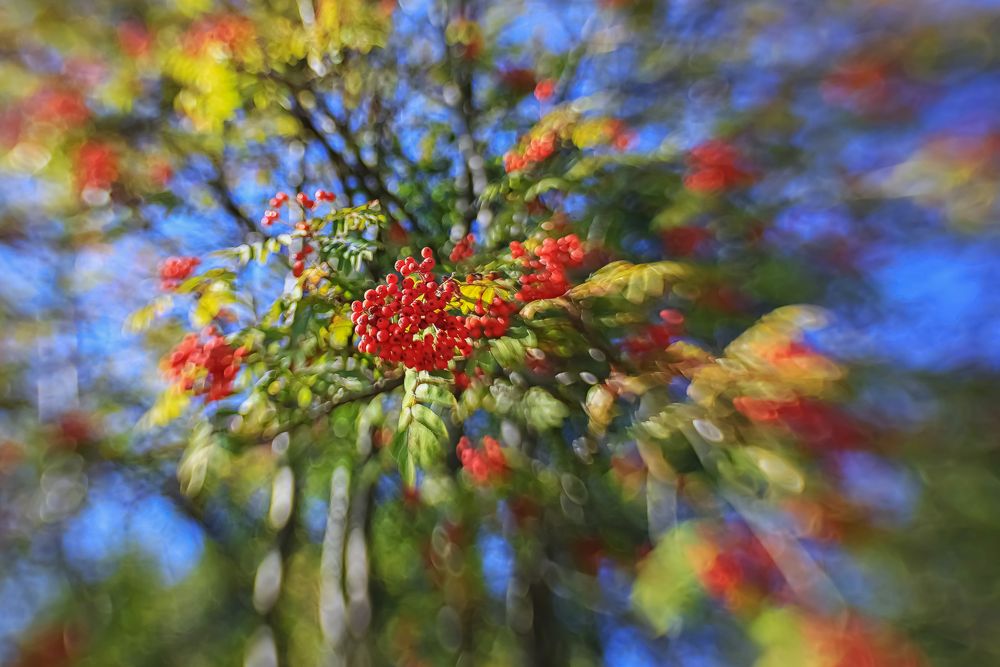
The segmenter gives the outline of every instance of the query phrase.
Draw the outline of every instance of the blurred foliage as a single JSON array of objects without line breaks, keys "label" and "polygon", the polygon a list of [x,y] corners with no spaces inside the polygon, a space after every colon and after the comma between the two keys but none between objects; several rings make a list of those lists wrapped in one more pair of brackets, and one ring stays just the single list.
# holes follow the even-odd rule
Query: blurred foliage
[{"label": "blurred foliage", "polygon": [[[999,541],[995,369],[987,350],[958,366],[942,350],[931,366],[908,365],[877,333],[884,320],[908,329],[872,277],[906,249],[956,244],[995,249],[1000,128],[989,112],[998,69],[997,12],[986,3],[601,0],[597,2],[281,0],[218,3],[211,0],[10,0],[0,10],[0,261],[7,274],[0,304],[0,663],[15,665],[736,665],[987,665],[1000,661],[992,553]],[[444,306],[464,323],[511,303],[502,328],[437,370],[415,370],[364,347],[351,307],[425,247],[435,255],[437,284],[457,285]],[[524,295],[549,243],[576,235],[581,251],[537,281],[542,299]],[[953,281],[909,271],[909,278],[964,303]],[[901,300],[945,320],[907,282]],[[944,350],[921,331],[907,339],[914,348]],[[968,314],[999,312],[989,292]]]}]

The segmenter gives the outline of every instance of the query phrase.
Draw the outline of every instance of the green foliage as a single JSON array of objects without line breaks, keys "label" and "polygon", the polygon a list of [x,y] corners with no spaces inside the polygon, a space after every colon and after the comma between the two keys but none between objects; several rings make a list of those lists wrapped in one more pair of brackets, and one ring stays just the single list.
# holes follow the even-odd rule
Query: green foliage
[{"label": "green foliage", "polygon": [[697,549],[700,545],[696,524],[686,523],[676,527],[661,539],[654,550],[644,562],[638,573],[631,597],[632,606],[651,626],[660,635],[679,628],[690,608],[702,598],[702,590],[695,573],[693,564],[698,556]]},{"label": "green foliage", "polygon": [[[600,2],[591,18],[575,23],[590,8],[542,3],[246,2],[96,3],[15,0],[0,18],[9,49],[0,62],[0,164],[11,203],[0,219],[11,294],[0,296],[5,345],[0,365],[0,503],[8,589],[36,576],[55,592],[12,614],[54,627],[63,651],[76,624],[87,637],[72,664],[596,665],[606,662],[623,635],[661,664],[686,660],[672,639],[696,624],[710,625],[712,662],[766,666],[848,664],[859,654],[878,664],[922,664],[889,625],[910,629],[934,664],[992,664],[1000,648],[988,631],[996,521],[992,406],[997,386],[989,374],[911,374],[879,361],[866,339],[833,327],[833,312],[803,303],[841,298],[861,321],[879,307],[864,275],[881,255],[864,247],[870,237],[933,240],[928,223],[896,228],[910,206],[941,226],[986,229],[995,208],[994,142],[933,141],[873,174],[844,173],[889,126],[916,137],[916,109],[867,108],[947,91],[962,63],[996,69],[988,43],[989,21],[958,20],[952,40],[932,24],[900,19],[883,44],[851,26],[898,14],[893,2],[874,14],[840,2],[802,15],[795,3]],[[417,371],[362,343],[353,306],[371,290],[406,284],[395,262],[431,249],[435,283],[456,285],[442,309],[465,327],[472,351],[452,350],[445,371]],[[132,553],[146,503],[198,546],[172,583]],[[772,40],[791,26],[803,32],[789,44],[860,34],[843,63],[819,62]],[[195,254],[203,264],[155,293],[158,257]],[[88,555],[92,542],[118,544],[91,524],[122,509],[122,557]],[[879,597],[878,605],[839,589],[842,563]],[[538,258],[543,241],[573,236],[580,256]],[[185,332],[200,332],[197,349],[174,355]],[[104,340],[107,322],[123,322],[128,338]],[[542,39],[562,19],[571,39]],[[543,300],[524,296],[534,279],[549,290]],[[175,536],[166,529],[156,548],[170,556]],[[418,336],[430,336],[444,320],[424,319]],[[317,186],[337,194],[306,206]]]}]

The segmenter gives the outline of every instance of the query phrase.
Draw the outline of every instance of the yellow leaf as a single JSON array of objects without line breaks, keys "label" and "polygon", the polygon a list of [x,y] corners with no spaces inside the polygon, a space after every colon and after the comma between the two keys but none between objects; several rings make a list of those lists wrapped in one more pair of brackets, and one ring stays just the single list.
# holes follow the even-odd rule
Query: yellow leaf
[{"label": "yellow leaf", "polygon": [[130,314],[126,320],[124,326],[125,331],[131,333],[136,333],[148,329],[155,318],[163,314],[169,309],[172,304],[172,298],[168,295],[164,295],[156,298],[154,301]]},{"label": "yellow leaf", "polygon": [[154,404],[138,423],[141,429],[163,426],[181,416],[190,402],[190,394],[177,384],[173,384],[159,396]]},{"label": "yellow leaf", "polygon": [[348,318],[341,316],[336,316],[331,323],[329,327],[329,338],[331,347],[338,349],[344,348],[347,344],[353,329],[353,326]]},{"label": "yellow leaf", "polygon": [[486,280],[481,280],[473,283],[461,283],[458,292],[453,299],[450,306],[460,310],[464,315],[473,312],[477,303],[489,304],[497,295],[504,301],[510,300],[513,296],[512,291],[495,282]]}]

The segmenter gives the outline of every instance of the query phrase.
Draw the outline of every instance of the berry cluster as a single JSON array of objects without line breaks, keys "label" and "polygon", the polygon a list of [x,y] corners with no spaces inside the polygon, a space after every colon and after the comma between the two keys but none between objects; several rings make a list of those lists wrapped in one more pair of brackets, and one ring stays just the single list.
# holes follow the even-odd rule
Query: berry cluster
[{"label": "berry cluster", "polygon": [[524,267],[530,270],[520,277],[521,288],[517,295],[518,299],[525,302],[562,296],[570,287],[567,270],[582,265],[584,253],[580,239],[573,233],[558,239],[547,238],[533,252],[535,258],[529,257],[528,252],[520,242],[511,242],[510,247],[514,259],[521,259]]},{"label": "berry cluster", "polygon": [[251,20],[238,14],[226,13],[203,18],[192,24],[183,37],[184,48],[190,55],[202,55],[212,47],[223,47],[231,54],[236,54],[248,46],[254,38],[255,28]]},{"label": "berry cluster", "polygon": [[640,357],[653,352],[664,350],[683,330],[684,317],[678,310],[666,309],[659,312],[661,322],[647,326],[641,334],[627,339],[623,343],[624,350],[631,356]]},{"label": "berry cluster", "polygon": [[473,246],[475,241],[474,235],[470,233],[457,243],[451,252],[449,258],[451,262],[456,263],[470,257],[474,254]]},{"label": "berry cluster", "polygon": [[456,447],[456,452],[462,465],[472,476],[477,483],[484,484],[494,479],[501,478],[507,474],[508,469],[505,455],[499,442],[490,436],[485,436],[482,440],[482,449],[474,449],[468,437],[462,435]]},{"label": "berry cluster", "polygon": [[867,57],[852,59],[837,66],[825,77],[821,85],[821,92],[825,101],[829,104],[842,107],[862,113],[874,113],[890,109],[893,102],[898,99],[899,86],[895,81],[895,73],[890,63],[880,59]]},{"label": "berry cluster", "polygon": [[504,170],[508,173],[516,172],[530,167],[547,159],[555,152],[558,137],[555,133],[550,131],[530,139],[524,149],[520,154],[514,150],[508,151],[503,157]]},{"label": "berry cluster", "polygon": [[510,326],[510,318],[517,311],[518,307],[514,301],[505,301],[498,296],[494,296],[489,303],[484,303],[482,296],[474,306],[474,314],[468,317],[465,322],[466,327],[470,336],[476,339],[484,337],[489,338],[498,338],[504,335]]},{"label": "berry cluster", "polygon": [[738,608],[749,598],[755,595],[779,592],[782,585],[781,577],[770,555],[757,538],[746,529],[741,527],[736,527],[713,539],[718,554],[700,573],[699,577],[703,585],[710,594],[724,602],[729,608]]},{"label": "berry cluster", "polygon": [[165,370],[167,376],[172,380],[181,384],[184,390],[191,391],[197,395],[204,395],[208,402],[220,400],[232,394],[234,380],[239,371],[242,358],[247,354],[244,347],[233,349],[214,327],[208,327],[200,334],[188,334],[169,356]]},{"label": "berry cluster", "polygon": [[856,448],[864,444],[864,429],[847,414],[833,406],[818,400],[802,397],[786,399],[770,399],[741,396],[733,399],[733,406],[749,420],[759,425],[774,426],[785,429],[797,437],[801,443],[815,450],[844,449]]},{"label": "berry cluster", "polygon": [[143,23],[133,20],[128,20],[118,25],[116,32],[120,47],[125,54],[133,58],[140,58],[145,56],[150,52],[153,42],[153,36]]},{"label": "berry cluster", "polygon": [[168,257],[160,266],[159,272],[161,283],[161,289],[165,291],[170,291],[174,289],[184,280],[190,276],[193,271],[200,263],[200,259],[196,257]]},{"label": "berry cluster", "polygon": [[444,370],[456,354],[468,355],[472,349],[463,317],[447,312],[459,285],[453,279],[446,279],[439,284],[434,278],[432,271],[436,265],[431,248],[423,248],[422,253],[423,262],[418,262],[411,257],[396,262],[395,267],[402,279],[393,272],[386,276],[386,283],[365,292],[363,301],[352,302],[352,321],[355,325],[355,333],[360,339],[360,350],[391,362],[402,362],[408,367],[420,370]]},{"label": "berry cluster", "polygon": [[[396,262],[395,269],[400,275],[392,273],[386,276],[386,282],[364,293],[364,299],[352,303],[354,331],[359,338],[359,348],[362,352],[375,354],[385,361],[400,362],[416,370],[444,370],[455,356],[464,357],[472,352],[472,339],[502,336],[507,330],[517,305],[494,295],[488,304],[481,299],[474,306],[474,314],[467,317],[452,312],[456,307],[456,300],[462,298],[458,282],[450,277],[438,282],[432,272],[436,265],[431,248],[423,248],[421,263],[410,257]],[[468,282],[473,282],[475,277],[470,275]]]},{"label": "berry cluster", "polygon": [[685,187],[694,192],[703,193],[714,193],[733,187],[747,184],[753,180],[751,172],[743,166],[743,157],[734,146],[719,140],[711,140],[697,146],[688,154],[689,162],[693,170],[684,180]]},{"label": "berry cluster", "polygon": [[[279,210],[283,205],[289,201],[289,196],[284,192],[277,192],[269,201],[270,208],[266,210],[261,221],[262,226],[269,227],[280,218],[280,214]],[[317,202],[334,202],[337,196],[333,193],[319,188],[315,193],[315,199],[310,198],[307,194],[301,192],[296,195],[296,201],[301,206],[304,211],[312,210],[316,206]]]},{"label": "berry cluster", "polygon": [[535,98],[540,102],[545,102],[553,97],[555,90],[555,81],[552,79],[543,79],[535,86],[534,93]]},{"label": "berry cluster", "polygon": [[55,125],[68,128],[80,126],[90,118],[90,111],[83,97],[76,91],[53,87],[44,87],[30,97],[27,102],[26,107],[31,110],[33,121]]},{"label": "berry cluster", "polygon": [[628,127],[625,122],[618,119],[609,119],[606,123],[605,130],[608,135],[609,143],[617,150],[624,151],[631,147],[636,137],[635,132]]},{"label": "berry cluster", "polygon": [[75,162],[75,171],[78,187],[80,191],[91,189],[98,190],[109,190],[114,182],[119,179],[119,156],[116,150],[108,144],[97,141],[89,141],[80,148],[76,155]]},{"label": "berry cluster", "polygon": [[314,248],[307,243],[304,243],[301,250],[293,254],[293,259],[294,261],[292,270],[293,276],[297,278],[301,276],[304,271],[305,265],[305,260],[314,252]]}]

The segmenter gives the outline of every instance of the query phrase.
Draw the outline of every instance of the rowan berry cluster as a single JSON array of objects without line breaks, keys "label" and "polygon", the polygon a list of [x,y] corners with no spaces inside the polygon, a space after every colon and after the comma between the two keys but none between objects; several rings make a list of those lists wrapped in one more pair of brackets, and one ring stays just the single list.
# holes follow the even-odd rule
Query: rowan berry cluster
[{"label": "rowan berry cluster", "polygon": [[473,246],[475,241],[475,236],[469,232],[462,240],[458,241],[450,254],[449,258],[451,262],[456,263],[470,257],[474,254]]},{"label": "rowan berry cluster", "polygon": [[518,299],[524,302],[558,297],[564,294],[570,287],[567,271],[583,264],[584,252],[579,239],[574,233],[557,239],[546,238],[541,245],[533,250],[534,257],[529,256],[528,252],[520,242],[511,242],[510,247],[513,258],[522,260],[522,265],[528,270],[519,277],[521,288],[517,295]]},{"label": "rowan berry cluster", "polygon": [[630,356],[637,357],[643,356],[653,352],[664,350],[683,330],[684,317],[680,312],[672,309],[664,309],[659,312],[661,322],[647,326],[641,333],[624,341],[623,346],[625,350]]},{"label": "rowan berry cluster", "polygon": [[606,123],[605,128],[609,138],[609,142],[616,150],[623,151],[627,150],[633,143],[636,137],[635,132],[628,127],[625,122],[618,119],[609,119]]},{"label": "rowan berry cluster", "polygon": [[199,265],[201,260],[196,257],[168,257],[160,266],[159,272],[161,283],[161,289],[165,291],[170,291],[175,289],[184,280],[189,277],[195,268]]},{"label": "rowan berry cluster", "polygon": [[89,141],[77,151],[74,165],[76,178],[79,190],[83,191],[88,189],[103,190],[109,190],[119,177],[119,154],[111,145],[98,141]]},{"label": "rowan berry cluster", "polygon": [[555,151],[557,144],[558,137],[556,133],[550,131],[530,139],[527,145],[520,154],[515,150],[508,151],[503,157],[504,170],[508,173],[512,173],[528,168],[549,158]]},{"label": "rowan berry cluster", "polygon": [[731,608],[738,608],[748,595],[775,592],[781,585],[780,575],[770,555],[760,542],[746,528],[736,528],[728,533],[718,536],[713,540],[718,551],[716,557],[699,574],[702,584],[710,594],[719,599]]},{"label": "rowan berry cluster", "polygon": [[151,50],[153,43],[153,36],[143,23],[133,20],[127,20],[117,26],[116,30],[119,44],[125,54],[133,58],[140,58],[146,56]]},{"label": "rowan berry cluster", "polygon": [[294,261],[292,270],[293,276],[297,278],[301,276],[304,271],[305,265],[305,260],[314,252],[314,248],[309,243],[304,243],[301,250],[293,254],[293,259]]},{"label": "rowan berry cluster", "polygon": [[226,13],[203,18],[194,23],[182,37],[184,48],[190,55],[200,55],[206,52],[212,46],[224,47],[229,53],[236,54],[251,44],[256,30],[251,20],[238,14]]},{"label": "rowan berry cluster", "polygon": [[804,397],[795,397],[788,399],[772,399],[741,396],[733,399],[733,406],[748,419],[758,425],[778,427],[789,431],[804,445],[815,450],[844,449],[854,448],[864,444],[864,429],[846,413],[833,406],[818,400]]},{"label": "rowan berry cluster", "polygon": [[462,465],[472,476],[475,481],[480,484],[485,484],[493,480],[504,477],[508,470],[506,457],[499,442],[490,436],[483,437],[480,449],[474,449],[468,436],[462,436],[456,447],[456,452]]},{"label": "rowan berry cluster", "polygon": [[493,296],[489,303],[485,303],[481,297],[474,306],[474,314],[469,316],[465,322],[469,335],[475,339],[484,337],[489,338],[497,338],[503,336],[507,331],[510,325],[510,318],[518,309],[518,305],[512,301],[506,301],[498,296]]},{"label": "rowan berry cluster", "polygon": [[360,341],[359,350],[375,355],[388,362],[402,362],[408,367],[420,370],[444,370],[457,353],[463,356],[471,352],[472,347],[463,317],[448,312],[459,285],[451,278],[438,283],[431,272],[436,265],[431,248],[424,248],[421,253],[423,260],[418,263],[412,256],[396,262],[395,268],[403,278],[392,273],[386,276],[386,283],[365,292],[364,299],[352,303],[354,330]]},{"label": "rowan berry cluster", "polygon": [[552,79],[543,79],[536,84],[534,91],[534,97],[540,102],[546,102],[554,96],[556,82]]},{"label": "rowan berry cluster", "polygon": [[745,168],[743,157],[737,149],[728,143],[718,140],[710,140],[691,150],[688,157],[692,170],[684,180],[685,187],[694,192],[703,193],[714,193],[733,187],[747,184],[753,180],[751,172]]},{"label": "rowan berry cluster", "polygon": [[[261,221],[262,226],[269,227],[280,219],[280,208],[289,201],[289,196],[284,192],[277,192],[269,201],[270,208],[266,210]],[[304,211],[312,210],[316,206],[317,202],[334,202],[337,196],[333,193],[319,188],[315,193],[314,198],[310,198],[307,194],[301,192],[296,195],[296,202],[301,206]]]},{"label": "rowan berry cluster", "polygon": [[197,395],[204,395],[207,402],[220,400],[232,394],[234,380],[239,371],[242,359],[246,354],[245,348],[241,347],[234,349],[214,327],[208,327],[199,334],[189,333],[171,353],[167,360],[165,371],[167,377],[181,385],[184,390],[191,391]]},{"label": "rowan berry cluster", "polygon": [[468,356],[472,350],[472,339],[502,336],[507,330],[517,305],[494,295],[488,304],[481,299],[474,305],[474,314],[466,317],[457,311],[461,296],[459,283],[451,276],[438,282],[432,273],[436,264],[430,247],[421,251],[422,262],[410,257],[396,262],[395,269],[399,274],[389,273],[384,283],[365,292],[363,300],[352,302],[352,319],[355,335],[359,337],[359,349],[393,363],[401,362],[408,367],[418,370],[444,370],[454,358]]},{"label": "rowan berry cluster", "polygon": [[68,128],[80,126],[90,118],[90,111],[83,96],[77,91],[54,87],[44,87],[31,96],[25,104],[26,112],[30,110],[33,122],[47,123]]}]

